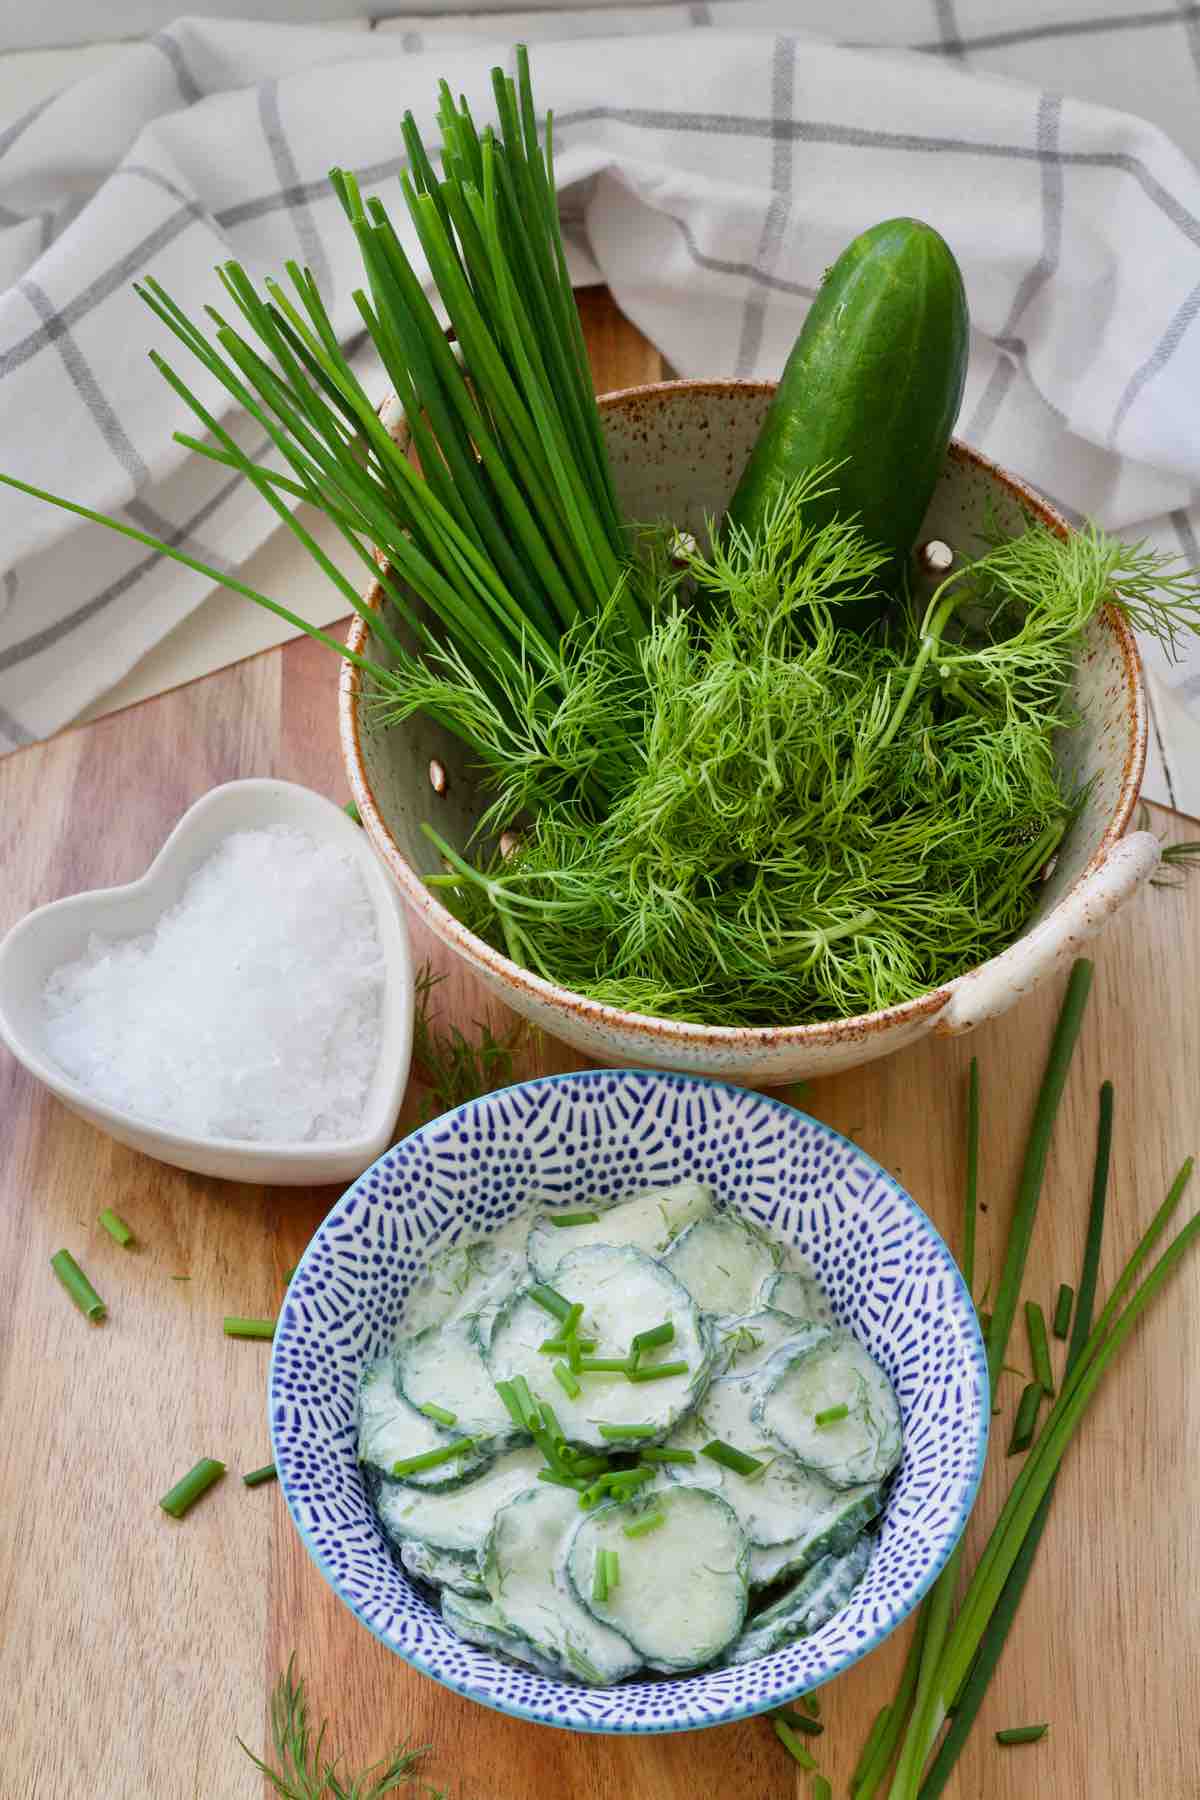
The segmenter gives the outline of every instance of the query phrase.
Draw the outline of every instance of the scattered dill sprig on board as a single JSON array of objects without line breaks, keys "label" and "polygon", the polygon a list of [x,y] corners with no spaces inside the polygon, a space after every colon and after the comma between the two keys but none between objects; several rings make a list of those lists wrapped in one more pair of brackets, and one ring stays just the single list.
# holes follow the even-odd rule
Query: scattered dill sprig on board
[{"label": "scattered dill sprig on board", "polygon": [[[1200,840],[1187,840],[1178,842],[1160,842],[1161,852],[1160,870],[1151,878],[1150,885],[1156,887],[1175,887],[1183,885],[1189,875],[1200,868]],[[1146,803],[1142,802],[1139,808],[1138,830],[1152,830],[1152,819]]]},{"label": "scattered dill sprig on board", "polygon": [[520,1020],[503,1036],[498,1039],[488,1024],[476,1022],[477,1038],[469,1039],[456,1025],[442,1026],[430,1016],[430,995],[444,978],[425,964],[416,976],[413,1052],[415,1078],[430,1090],[423,1104],[423,1119],[429,1119],[513,1081],[515,1055],[527,1030]]},{"label": "scattered dill sprig on board", "polygon": [[428,1750],[399,1747],[386,1758],[355,1775],[338,1772],[339,1755],[330,1757],[325,1748],[329,1722],[324,1720],[313,1735],[303,1678],[296,1674],[294,1655],[279,1680],[271,1700],[271,1734],[277,1761],[274,1767],[262,1760],[238,1737],[238,1744],[283,1800],[376,1800],[403,1787],[429,1800],[447,1800],[446,1793],[422,1780],[416,1772]]}]

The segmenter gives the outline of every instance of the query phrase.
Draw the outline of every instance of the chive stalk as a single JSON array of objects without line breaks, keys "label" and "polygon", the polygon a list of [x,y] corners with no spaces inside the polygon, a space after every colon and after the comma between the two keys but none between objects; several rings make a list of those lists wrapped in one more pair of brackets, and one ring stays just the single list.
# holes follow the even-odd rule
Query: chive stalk
[{"label": "chive stalk", "polygon": [[1059,1286],[1052,1321],[1052,1330],[1056,1339],[1067,1340],[1075,1298],[1074,1291],[1069,1285],[1064,1283]]},{"label": "chive stalk", "polygon": [[694,1464],[696,1460],[696,1453],[687,1449],[648,1447],[638,1452],[643,1461],[666,1464]]},{"label": "chive stalk", "polygon": [[252,1488],[277,1480],[277,1469],[275,1463],[271,1463],[243,1475],[242,1480],[245,1487]]},{"label": "chive stalk", "polygon": [[579,1381],[567,1364],[561,1361],[556,1361],[552,1366],[552,1373],[569,1398],[578,1398],[582,1391],[582,1387]]},{"label": "chive stalk", "polygon": [[814,1425],[819,1428],[824,1428],[840,1422],[847,1418],[849,1414],[849,1406],[843,1402],[822,1410],[814,1415]]},{"label": "chive stalk", "polygon": [[793,1759],[800,1767],[809,1772],[818,1772],[818,1766],[816,1761],[797,1734],[780,1717],[776,1716],[772,1720],[772,1726],[778,1738]]},{"label": "chive stalk", "polygon": [[640,1439],[654,1436],[658,1428],[650,1424],[639,1424],[617,1425],[601,1423],[598,1427],[600,1435],[609,1441],[618,1442],[624,1440]]},{"label": "chive stalk", "polygon": [[560,1228],[569,1228],[597,1222],[600,1216],[596,1211],[579,1211],[559,1214],[551,1212],[547,1216],[554,1226]]},{"label": "chive stalk", "polygon": [[447,1427],[452,1427],[457,1424],[457,1414],[434,1403],[430,1402],[417,1407],[419,1411],[433,1421]]},{"label": "chive stalk", "polygon": [[1050,1356],[1046,1324],[1042,1307],[1035,1301],[1026,1301],[1025,1306],[1026,1324],[1035,1380],[1040,1384],[1047,1396],[1054,1396],[1055,1386]]},{"label": "chive stalk", "polygon": [[608,1574],[606,1558],[604,1550],[600,1548],[595,1555],[592,1591],[591,1595],[593,1603],[604,1604],[608,1599]]},{"label": "chive stalk", "polygon": [[623,1527],[624,1535],[632,1540],[648,1535],[663,1526],[666,1521],[664,1512],[657,1511]]},{"label": "chive stalk", "polygon": [[817,1773],[814,1777],[811,1790],[812,1800],[832,1800],[833,1791],[830,1782],[824,1775]]},{"label": "chive stalk", "polygon": [[720,1466],[744,1477],[751,1477],[765,1466],[762,1461],[739,1450],[723,1440],[715,1439],[702,1447],[701,1454]]},{"label": "chive stalk", "polygon": [[675,1377],[689,1372],[689,1365],[684,1359],[666,1363],[626,1368],[629,1380],[639,1383]]},{"label": "chive stalk", "polygon": [[816,1719],[805,1713],[787,1709],[782,1709],[773,1716],[781,1719],[793,1729],[804,1735],[813,1737],[822,1735],[825,1727]]},{"label": "chive stalk", "polygon": [[479,1440],[472,1437],[464,1437],[448,1445],[414,1456],[397,1460],[392,1467],[392,1475],[397,1478],[402,1478],[410,1474],[437,1467],[459,1458],[473,1450]]},{"label": "chive stalk", "polygon": [[225,1474],[225,1463],[204,1457],[161,1498],[158,1505],[174,1519],[182,1519],[194,1503]]},{"label": "chive stalk", "polygon": [[1018,1406],[1008,1450],[1009,1455],[1021,1454],[1028,1449],[1033,1439],[1039,1410],[1045,1391],[1040,1383],[1036,1380],[1027,1384],[1022,1393]]},{"label": "chive stalk", "polygon": [[605,1561],[607,1587],[610,1593],[619,1585],[620,1579],[619,1554],[616,1550],[606,1549],[601,1552]]},{"label": "chive stalk", "polygon": [[223,1322],[224,1334],[229,1337],[241,1339],[272,1340],[275,1334],[277,1321],[273,1319],[249,1318],[226,1316]]},{"label": "chive stalk", "polygon": [[630,1362],[636,1367],[641,1355],[654,1348],[665,1346],[674,1341],[675,1331],[673,1321],[667,1320],[658,1326],[636,1334],[632,1341],[630,1353]]},{"label": "chive stalk", "polygon": [[1005,1746],[1023,1745],[1037,1742],[1045,1736],[1049,1728],[1047,1723],[1002,1729],[995,1732],[995,1740],[998,1745]]},{"label": "chive stalk", "polygon": [[50,1264],[57,1277],[77,1307],[90,1321],[97,1322],[104,1319],[108,1309],[68,1250],[62,1249],[50,1257]]},{"label": "chive stalk", "polygon": [[615,1373],[628,1374],[629,1366],[625,1358],[602,1358],[582,1357],[579,1366],[580,1370],[585,1373]]},{"label": "chive stalk", "polygon": [[125,1221],[113,1209],[105,1208],[99,1215],[98,1221],[120,1247],[128,1247],[134,1240],[134,1234]]},{"label": "chive stalk", "polygon": [[529,1290],[530,1297],[547,1311],[560,1320],[565,1322],[570,1316],[572,1310],[571,1303],[549,1285],[542,1283],[532,1284]]}]

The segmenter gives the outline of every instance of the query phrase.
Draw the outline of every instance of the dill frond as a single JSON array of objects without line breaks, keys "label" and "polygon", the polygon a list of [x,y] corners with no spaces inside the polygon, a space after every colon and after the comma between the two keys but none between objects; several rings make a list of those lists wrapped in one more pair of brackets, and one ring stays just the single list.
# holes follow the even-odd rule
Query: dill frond
[{"label": "dill frond", "polygon": [[454,1024],[445,1029],[430,1018],[430,996],[444,977],[435,973],[427,962],[416,975],[413,1041],[414,1075],[430,1089],[423,1106],[424,1121],[513,1081],[514,1059],[526,1029],[520,1020],[502,1037],[498,1039],[486,1023],[476,1025],[477,1037],[473,1042]]}]

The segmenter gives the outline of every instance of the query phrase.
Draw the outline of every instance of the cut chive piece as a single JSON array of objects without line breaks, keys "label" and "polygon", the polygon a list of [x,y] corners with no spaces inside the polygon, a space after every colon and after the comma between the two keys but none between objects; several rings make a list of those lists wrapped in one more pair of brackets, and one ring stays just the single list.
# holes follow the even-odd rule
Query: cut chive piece
[{"label": "cut chive piece", "polygon": [[558,1214],[550,1213],[546,1215],[554,1226],[561,1228],[568,1228],[598,1222],[600,1215],[594,1211],[579,1211],[570,1213]]},{"label": "cut chive piece", "polygon": [[291,1281],[295,1275],[298,1265],[294,1265],[285,1271],[282,1278],[285,1288],[290,1285]]},{"label": "cut chive piece", "polygon": [[686,1361],[680,1360],[674,1362],[631,1368],[627,1368],[628,1378],[634,1382],[645,1382],[669,1378],[688,1373],[690,1367]]},{"label": "cut chive piece", "polygon": [[608,1458],[603,1456],[584,1457],[572,1455],[570,1466],[579,1476],[599,1475],[610,1473]]},{"label": "cut chive piece", "polygon": [[525,1430],[535,1433],[541,1428],[541,1416],[538,1403],[534,1400],[526,1379],[523,1375],[519,1374],[513,1377],[511,1385]]},{"label": "cut chive piece", "polygon": [[1074,1303],[1074,1290],[1066,1283],[1059,1286],[1053,1317],[1052,1328],[1056,1339],[1063,1340],[1067,1339]]},{"label": "cut chive piece", "polygon": [[844,1402],[823,1410],[814,1415],[814,1423],[819,1429],[842,1421],[849,1416],[849,1407]]},{"label": "cut chive piece", "polygon": [[457,1422],[457,1414],[433,1403],[426,1403],[417,1407],[421,1413],[435,1422],[447,1427],[453,1427]]},{"label": "cut chive piece", "polygon": [[355,824],[361,826],[362,822],[360,811],[355,802],[352,800],[344,803],[343,810],[347,817]]},{"label": "cut chive piece", "polygon": [[436,1467],[457,1459],[474,1448],[478,1440],[473,1437],[464,1437],[449,1445],[415,1456],[397,1460],[392,1467],[392,1474],[398,1478],[420,1471]]},{"label": "cut chive piece", "polygon": [[652,1477],[653,1471],[636,1467],[632,1469],[613,1471],[602,1478],[612,1492],[618,1493],[633,1489]]},{"label": "cut chive piece", "polygon": [[592,1589],[592,1599],[594,1603],[603,1603],[607,1601],[608,1594],[607,1562],[604,1550],[600,1549],[596,1552]]},{"label": "cut chive piece", "polygon": [[635,1365],[642,1354],[651,1349],[667,1345],[674,1341],[676,1331],[672,1320],[667,1320],[658,1326],[639,1333],[632,1340],[630,1359]]},{"label": "cut chive piece", "polygon": [[278,1479],[276,1464],[272,1463],[243,1475],[242,1479],[245,1486],[253,1488]]},{"label": "cut chive piece", "polygon": [[814,1777],[811,1790],[812,1800],[832,1800],[833,1791],[829,1780],[818,1772]]},{"label": "cut chive piece", "polygon": [[1025,1306],[1026,1325],[1033,1365],[1033,1376],[1048,1396],[1053,1396],[1055,1388],[1044,1315],[1041,1307],[1036,1301],[1026,1301]]},{"label": "cut chive piece", "polygon": [[548,1484],[557,1485],[577,1491],[582,1491],[586,1486],[585,1482],[572,1476],[562,1475],[548,1468],[542,1468],[537,1471],[538,1479]]},{"label": "cut chive piece", "polygon": [[163,1510],[176,1519],[182,1519],[190,1508],[225,1472],[225,1465],[219,1461],[203,1458],[163,1496],[158,1503]]},{"label": "cut chive piece", "polygon": [[650,1424],[641,1424],[619,1425],[599,1424],[598,1428],[601,1436],[610,1441],[619,1441],[625,1439],[634,1439],[654,1436],[658,1428]]},{"label": "cut chive piece", "polygon": [[861,1755],[851,1777],[850,1790],[853,1796],[862,1784],[868,1768],[874,1763],[876,1752],[886,1731],[892,1712],[892,1705],[885,1704],[876,1716],[864,1745]]},{"label": "cut chive piece", "polygon": [[50,1258],[51,1267],[77,1307],[90,1321],[98,1321],[106,1316],[106,1306],[67,1249],[61,1249]]},{"label": "cut chive piece", "polygon": [[1037,1742],[1046,1735],[1049,1728],[1047,1722],[1041,1724],[1002,1729],[995,1732],[995,1739],[998,1745],[1004,1746],[1021,1745]]},{"label": "cut chive piece", "polygon": [[792,1757],[806,1771],[817,1773],[818,1766],[814,1758],[805,1746],[798,1735],[782,1720],[776,1717],[771,1720],[776,1735]]},{"label": "cut chive piece", "polygon": [[541,1353],[557,1355],[569,1355],[574,1350],[584,1354],[596,1348],[596,1340],[590,1339],[568,1338],[562,1334],[543,1341],[538,1347]]},{"label": "cut chive piece", "polygon": [[981,1333],[986,1341],[991,1328],[992,1318],[991,1312],[985,1310],[978,1313]]},{"label": "cut chive piece", "polygon": [[619,1585],[620,1577],[618,1552],[611,1549],[604,1549],[602,1553],[605,1563],[607,1584],[610,1592]]},{"label": "cut chive piece", "polygon": [[494,1383],[495,1390],[518,1429],[524,1431],[528,1429],[525,1417],[517,1398],[512,1381],[501,1380]]},{"label": "cut chive piece", "polygon": [[572,1303],[563,1327],[563,1336],[570,1338],[576,1335],[583,1314],[583,1303]]},{"label": "cut chive piece", "polygon": [[124,1220],[111,1209],[106,1208],[99,1215],[99,1222],[120,1247],[126,1247],[134,1241],[134,1234]]},{"label": "cut chive piece", "polygon": [[821,1709],[818,1697],[814,1694],[802,1694],[797,1696],[795,1704],[799,1706],[813,1719],[819,1719],[821,1715]]},{"label": "cut chive piece", "polygon": [[1038,1413],[1043,1395],[1041,1384],[1035,1381],[1027,1385],[1021,1396],[1008,1449],[1008,1455],[1020,1454],[1030,1447],[1036,1427]]},{"label": "cut chive piece", "polygon": [[224,1334],[232,1338],[267,1340],[273,1339],[276,1328],[276,1320],[233,1317],[227,1316],[223,1322]]},{"label": "cut chive piece", "polygon": [[579,1364],[580,1371],[585,1373],[596,1372],[629,1373],[629,1365],[626,1359],[582,1357]]},{"label": "cut chive piece", "polygon": [[624,1535],[631,1539],[640,1538],[653,1532],[666,1523],[666,1517],[663,1512],[658,1511],[623,1527]]},{"label": "cut chive piece", "polygon": [[565,1322],[571,1315],[572,1305],[554,1289],[546,1284],[539,1283],[531,1286],[528,1291],[531,1297],[545,1310],[560,1320]]},{"label": "cut chive piece", "polygon": [[647,1447],[640,1451],[641,1458],[647,1462],[674,1464],[694,1464],[696,1460],[696,1452],[686,1449]]},{"label": "cut chive piece", "polygon": [[815,1737],[823,1734],[824,1726],[815,1718],[807,1714],[788,1709],[781,1709],[775,1716],[803,1735]]},{"label": "cut chive piece", "polygon": [[722,1440],[717,1439],[710,1442],[702,1448],[701,1454],[723,1467],[745,1477],[751,1476],[764,1467],[763,1462],[737,1449]]},{"label": "cut chive piece", "polygon": [[582,1391],[581,1384],[567,1364],[561,1361],[556,1361],[552,1366],[552,1373],[568,1396],[573,1399],[578,1398]]}]

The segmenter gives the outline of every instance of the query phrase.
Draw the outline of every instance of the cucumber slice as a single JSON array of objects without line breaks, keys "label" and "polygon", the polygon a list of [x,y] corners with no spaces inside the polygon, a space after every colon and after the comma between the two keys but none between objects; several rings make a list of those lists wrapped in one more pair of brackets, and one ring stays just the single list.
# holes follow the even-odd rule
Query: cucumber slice
[{"label": "cucumber slice", "polygon": [[843,1609],[867,1569],[873,1549],[872,1540],[863,1536],[849,1551],[839,1556],[826,1556],[810,1568],[776,1603],[758,1614],[722,1659],[726,1664],[739,1664],[763,1658],[795,1638],[813,1634]]},{"label": "cucumber slice", "polygon": [[[358,1461],[391,1479],[395,1461],[445,1447],[465,1434],[456,1428],[447,1431],[413,1408],[398,1390],[395,1358],[385,1357],[368,1366],[360,1379],[358,1398]],[[403,1478],[406,1485],[430,1489],[455,1488],[490,1461],[495,1451],[486,1442],[464,1456]]]},{"label": "cucumber slice", "polygon": [[589,1614],[573,1592],[565,1571],[568,1542],[581,1517],[576,1492],[540,1484],[501,1507],[489,1536],[483,1563],[484,1581],[507,1629],[528,1639],[537,1655],[565,1667],[582,1680],[594,1685],[609,1685],[636,1673],[641,1660],[625,1638]]},{"label": "cucumber slice", "polygon": [[561,1260],[572,1251],[597,1245],[624,1245],[654,1256],[662,1252],[693,1221],[713,1214],[713,1190],[691,1179],[668,1187],[649,1190],[602,1210],[598,1221],[571,1227],[554,1225],[552,1210],[536,1214],[528,1239],[528,1260],[537,1281],[550,1282]]},{"label": "cucumber slice", "polygon": [[759,1306],[763,1289],[780,1264],[782,1249],[762,1232],[731,1213],[723,1213],[689,1226],[672,1244],[662,1259],[704,1312],[722,1315],[745,1315]]},{"label": "cucumber slice", "polygon": [[481,1331],[484,1336],[497,1309],[510,1294],[528,1280],[525,1258],[518,1249],[486,1240],[472,1244],[451,1246],[434,1257],[407,1300],[400,1335],[403,1340],[433,1327],[466,1317],[482,1319]]},{"label": "cucumber slice", "polygon": [[483,1357],[475,1318],[464,1317],[443,1326],[432,1326],[400,1343],[395,1354],[397,1384],[402,1395],[416,1410],[430,1403],[457,1415],[453,1431],[461,1435],[481,1435],[511,1442],[516,1436],[511,1417],[497,1393]]},{"label": "cucumber slice", "polygon": [[785,1578],[796,1578],[825,1556],[845,1554],[882,1510],[884,1489],[881,1484],[867,1484],[848,1489],[833,1489],[815,1474],[810,1479],[824,1489],[825,1501],[806,1522],[806,1528],[790,1541],[766,1547],[751,1545],[750,1580],[753,1588],[765,1587]]},{"label": "cucumber slice", "polygon": [[528,1663],[552,1679],[561,1679],[566,1672],[560,1665],[539,1656],[530,1641],[507,1626],[501,1613],[487,1597],[465,1596],[447,1589],[442,1596],[442,1620],[460,1637],[483,1648]]},{"label": "cucumber slice", "polygon": [[540,1453],[530,1445],[500,1456],[481,1474],[449,1490],[430,1490],[391,1480],[377,1482],[374,1497],[375,1510],[386,1535],[398,1546],[417,1540],[431,1550],[452,1554],[480,1557],[497,1512],[518,1493],[535,1484],[543,1460]]},{"label": "cucumber slice", "polygon": [[708,1323],[713,1343],[714,1375],[748,1376],[761,1368],[784,1343],[796,1337],[799,1321],[787,1312],[769,1307],[742,1317],[710,1317]]},{"label": "cucumber slice", "polygon": [[[763,1429],[779,1444],[838,1488],[883,1480],[899,1461],[903,1450],[900,1409],[887,1377],[862,1345],[848,1331],[836,1327],[815,1341],[781,1348],[761,1374],[762,1394],[757,1416]],[[815,1415],[842,1404],[850,1408],[845,1419],[817,1427]]]},{"label": "cucumber slice", "polygon": [[[607,1506],[583,1518],[572,1537],[567,1567],[575,1593],[595,1619],[620,1631],[652,1668],[672,1672],[698,1668],[717,1658],[743,1628],[748,1600],[748,1544],[734,1512],[721,1497],[702,1488],[679,1486],[637,1501]],[[594,1598],[595,1561],[600,1550],[616,1551],[619,1559],[619,1581],[602,1602]],[[645,1535],[627,1536],[627,1528],[661,1513],[665,1523]]]},{"label": "cucumber slice", "polygon": [[488,1597],[483,1582],[477,1554],[443,1551],[418,1540],[405,1540],[399,1546],[400,1563],[410,1575],[433,1585],[446,1588],[461,1596]]},{"label": "cucumber slice", "polygon": [[606,1452],[615,1445],[599,1431],[599,1425],[651,1424],[656,1440],[669,1432],[704,1392],[709,1376],[709,1349],[697,1309],[686,1291],[663,1266],[633,1248],[596,1246],[572,1251],[556,1265],[554,1287],[566,1300],[584,1304],[583,1333],[597,1342],[597,1359],[624,1358],[635,1335],[670,1320],[676,1329],[673,1343],[652,1354],[648,1361],[687,1362],[687,1374],[639,1383],[630,1382],[622,1373],[581,1373],[581,1394],[572,1400],[552,1373],[557,1358],[540,1353],[539,1345],[555,1334],[555,1320],[527,1292],[514,1296],[498,1314],[486,1356],[492,1381],[524,1376],[533,1395],[553,1408],[567,1440]]},{"label": "cucumber slice", "polygon": [[[830,1484],[765,1438],[755,1417],[756,1387],[752,1378],[728,1377],[712,1383],[700,1407],[681,1429],[672,1434],[671,1445],[692,1450],[698,1459],[692,1465],[664,1464],[665,1474],[679,1483],[720,1493],[736,1514],[752,1545],[763,1548],[792,1542],[817,1530],[832,1510],[840,1510],[841,1495]],[[749,1478],[727,1469],[703,1454],[704,1446],[717,1438],[763,1461],[766,1466]]]},{"label": "cucumber slice", "polygon": [[768,1306],[779,1310],[801,1323],[834,1324],[834,1314],[828,1298],[811,1272],[784,1270],[771,1278],[764,1291],[764,1298]]}]

